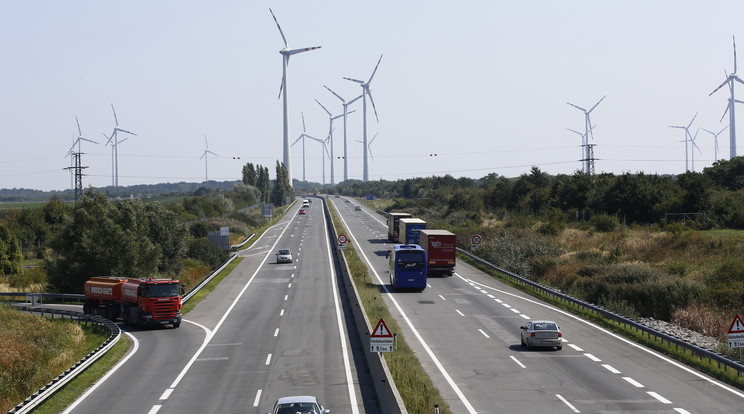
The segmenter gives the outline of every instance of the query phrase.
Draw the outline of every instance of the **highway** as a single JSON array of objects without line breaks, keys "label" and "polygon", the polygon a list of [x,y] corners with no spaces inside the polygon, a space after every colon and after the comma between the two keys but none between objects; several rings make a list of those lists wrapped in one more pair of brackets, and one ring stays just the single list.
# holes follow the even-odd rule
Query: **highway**
[{"label": "highway", "polygon": [[[329,197],[341,216],[349,238],[369,267],[372,279],[383,287],[383,297],[400,326],[407,341],[455,413],[525,413],[529,412],[580,413],[727,413],[744,411],[744,393],[681,365],[660,355],[499,282],[459,260],[455,276],[430,278],[424,292],[390,292],[385,253],[388,246],[385,218],[364,206],[360,212],[353,209],[358,200]],[[557,321],[564,334],[563,350],[526,350],[520,344],[519,327],[530,319],[548,319]]]},{"label": "highway", "polygon": [[[326,226],[321,203],[316,201],[308,210],[308,215],[297,215],[298,205],[293,206],[279,222],[264,233],[251,248],[239,252],[244,259],[219,285],[186,316],[180,328],[143,330],[122,326],[136,343],[124,362],[105,380],[71,406],[67,412],[82,413],[117,412],[166,413],[264,413],[270,411],[276,398],[289,395],[315,395],[328,408],[337,413],[378,413],[376,398],[360,354],[367,348],[346,331],[355,331],[352,318],[344,309],[345,297],[337,287],[336,273],[332,265]],[[280,248],[292,249],[294,263],[275,264],[275,253]]]}]

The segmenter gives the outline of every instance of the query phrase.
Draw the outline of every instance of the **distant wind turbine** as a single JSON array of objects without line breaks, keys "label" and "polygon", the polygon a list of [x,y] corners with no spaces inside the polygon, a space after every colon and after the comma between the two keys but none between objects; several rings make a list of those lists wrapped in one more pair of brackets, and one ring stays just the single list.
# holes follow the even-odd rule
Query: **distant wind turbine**
[{"label": "distant wind turbine", "polygon": [[301,139],[302,139],[303,174],[303,181],[306,182],[305,165],[305,159],[306,161],[305,152],[305,139],[303,138],[309,138],[317,140],[317,138],[315,138],[307,134],[306,131],[305,123],[304,119],[304,115],[305,114],[301,113],[302,117],[303,133],[299,136],[296,141],[290,145],[293,146]]},{"label": "distant wind turbine", "polygon": [[204,159],[205,161],[205,181],[208,181],[208,154],[211,154],[215,156],[219,155],[213,152],[208,149],[208,143],[207,138],[205,133],[204,137],[205,141],[205,149],[200,159]]},{"label": "distant wind turbine", "polygon": [[77,116],[75,116],[77,127],[79,132],[78,137],[74,140],[72,145],[68,151],[68,154],[74,153],[74,148],[76,144],[78,147],[78,153],[81,153],[81,141],[85,141],[90,142],[96,144],[99,142],[83,137],[82,134],[79,122]]},{"label": "distant wind turbine", "polygon": [[289,63],[290,56],[296,54],[321,48],[321,46],[310,47],[306,48],[290,48],[283,32],[272,10],[269,9],[282,37],[285,47],[279,51],[283,58],[283,71],[282,82],[280,88],[279,96],[282,97],[283,91],[283,160],[285,168],[287,172],[289,184],[293,186],[293,179],[290,160],[290,148],[288,123],[287,88],[287,67]]},{"label": "distant wind turbine", "polygon": [[[334,116],[331,112],[316,99],[315,100],[328,115],[329,117],[329,135],[328,135],[330,150],[330,156],[331,160],[330,165],[330,184],[335,186],[334,160],[334,149],[333,132],[335,128],[333,128],[333,123],[335,120],[345,116],[345,114],[342,114]],[[351,111],[351,113],[355,111]]]},{"label": "distant wind turbine", "polygon": [[383,55],[381,55],[369,79],[365,82],[361,80],[345,77],[344,79],[359,83],[363,90],[362,96],[363,98],[363,141],[364,145],[363,168],[363,180],[364,182],[368,181],[368,160],[367,119],[366,112],[367,114],[366,97],[368,95],[372,104],[376,118],[379,121],[377,114],[375,105],[369,87],[372,80],[381,61]]},{"label": "distant wind turbine", "polygon": [[364,95],[360,95],[348,102],[338,94],[326,86],[324,85],[325,88],[338,98],[342,102],[344,114],[343,115],[344,137],[344,181],[348,181],[348,164],[347,141],[347,120],[348,110],[348,106],[350,105],[362,97]]},{"label": "distant wind turbine", "polygon": [[735,120],[735,105],[736,101],[734,91],[735,82],[744,83],[744,81],[737,76],[737,64],[735,44],[735,37],[733,37],[733,52],[734,68],[733,73],[727,75],[726,80],[719,86],[709,94],[709,96],[728,84],[730,92],[730,97],[728,106],[728,110],[730,119],[729,125],[730,137],[730,158],[732,159],[737,156],[736,145]]},{"label": "distant wind turbine", "polygon": [[118,145],[127,139],[119,139],[118,134],[120,132],[136,136],[136,134],[130,131],[120,128],[119,127],[118,120],[113,104],[111,104],[113,114],[115,121],[115,126],[112,133],[110,137],[107,136],[108,140],[106,144],[107,146],[110,142],[112,146],[112,185],[117,187],[119,186],[118,177]]},{"label": "distant wind turbine", "polygon": [[[374,160],[374,158],[371,149],[371,145],[379,133],[379,132],[375,134],[367,145],[367,149],[369,153],[371,159]],[[363,144],[363,141],[359,140],[355,140],[355,141]]]},{"label": "distant wind turbine", "polygon": [[718,136],[728,128],[728,126],[727,126],[717,133],[713,132],[704,128],[701,129],[713,135],[714,137],[714,153],[715,157],[714,162],[718,162],[718,150],[719,152]]},{"label": "distant wind turbine", "polygon": [[330,136],[329,136],[324,140],[308,136],[310,138],[322,144],[321,152],[322,166],[322,184],[324,185],[326,184],[325,175],[325,160],[327,156],[330,160],[330,155],[328,151],[326,143],[330,140]]},{"label": "distant wind turbine", "polygon": [[567,104],[576,108],[584,112],[585,116],[585,127],[584,142],[582,143],[585,152],[583,158],[584,161],[583,166],[583,173],[589,173],[590,169],[589,165],[591,161],[590,159],[589,138],[589,134],[594,139],[592,131],[590,117],[590,113],[605,99],[606,95],[593,106],[587,111],[587,110],[574,104],[567,102]]},{"label": "distant wind turbine", "polygon": [[694,121],[698,113],[696,113],[693,117],[692,119],[687,126],[668,126],[672,128],[683,129],[685,132],[685,137],[684,141],[686,145],[685,144],[686,160],[686,171],[689,171],[688,160],[688,147],[687,143],[691,141],[687,138],[691,138],[691,134],[689,133],[689,129]]},{"label": "distant wind turbine", "polygon": [[[584,155],[585,148],[584,150],[584,145],[586,138],[586,133],[582,133],[578,131],[574,130],[570,128],[566,128],[570,131],[581,136],[582,140],[580,161],[581,159],[582,163],[582,171],[583,173],[585,154]],[[596,123],[595,125],[590,127],[590,133],[597,125]]]}]

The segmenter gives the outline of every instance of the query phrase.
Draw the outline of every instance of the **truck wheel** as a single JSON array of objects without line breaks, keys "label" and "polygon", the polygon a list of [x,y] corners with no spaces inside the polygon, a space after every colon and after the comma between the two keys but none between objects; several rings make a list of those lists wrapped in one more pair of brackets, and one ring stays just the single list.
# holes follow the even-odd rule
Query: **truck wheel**
[{"label": "truck wheel", "polygon": [[173,328],[178,328],[180,326],[180,322],[176,323],[174,323],[173,326]]}]

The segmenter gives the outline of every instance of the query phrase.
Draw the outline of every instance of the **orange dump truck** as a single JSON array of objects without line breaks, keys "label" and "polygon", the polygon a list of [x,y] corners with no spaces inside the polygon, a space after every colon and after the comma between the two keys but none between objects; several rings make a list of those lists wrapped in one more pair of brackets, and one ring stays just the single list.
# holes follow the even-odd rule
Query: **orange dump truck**
[{"label": "orange dump truck", "polygon": [[139,326],[164,325],[170,324],[175,328],[179,327],[181,322],[181,297],[179,291],[179,281],[175,279],[132,278],[110,277],[94,277],[85,282],[84,289],[86,301],[83,307],[85,314],[94,314],[113,320],[121,318],[125,323]]}]

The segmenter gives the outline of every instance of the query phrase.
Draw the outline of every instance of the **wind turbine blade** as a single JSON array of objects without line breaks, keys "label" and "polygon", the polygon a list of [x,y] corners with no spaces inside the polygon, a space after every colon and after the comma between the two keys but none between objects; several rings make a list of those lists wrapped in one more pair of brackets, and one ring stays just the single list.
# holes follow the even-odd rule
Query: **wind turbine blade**
[{"label": "wind turbine blade", "polygon": [[372,144],[372,143],[375,139],[379,133],[380,132],[376,133],[370,141],[369,140],[368,146]]},{"label": "wind turbine blade", "polygon": [[711,131],[704,128],[700,128],[704,131],[710,133],[715,136],[716,134],[716,133]]},{"label": "wind turbine blade", "polygon": [[115,120],[115,124],[118,128],[118,120],[113,104],[111,104],[112,110]]},{"label": "wind turbine blade", "polygon": [[331,159],[330,154],[324,141],[323,143],[323,149],[325,150],[325,154],[326,153],[329,160]]},{"label": "wind turbine blade", "polygon": [[343,79],[344,79],[355,82],[361,84],[365,83],[364,82],[360,80],[346,77],[343,77]]},{"label": "wind turbine blade", "polygon": [[726,115],[731,105],[731,101],[729,98],[729,102],[719,122],[722,122]]},{"label": "wind turbine blade", "polygon": [[744,84],[744,81],[737,76],[736,75],[732,75],[732,78],[738,82]]},{"label": "wind turbine blade", "polygon": [[286,48],[287,46],[288,48],[288,43],[278,22],[270,7],[269,9],[271,14],[280,32],[282,38]]},{"label": "wind turbine blade", "polygon": [[77,144],[79,140],[78,138],[78,140],[74,140],[72,145],[68,151],[68,154],[72,154],[74,150],[74,148]]},{"label": "wind turbine blade", "polygon": [[89,142],[96,144],[100,144],[98,142],[93,140],[82,137],[80,137],[77,139]]},{"label": "wind turbine blade", "polygon": [[589,113],[591,113],[606,97],[606,95],[598,101],[588,112]]},{"label": "wind turbine blade", "polygon": [[305,134],[306,137],[321,143],[325,142],[324,141],[309,135]]},{"label": "wind turbine blade", "polygon": [[587,111],[583,108],[571,103],[567,102],[567,104],[576,108],[586,113]]},{"label": "wind turbine blade", "polygon": [[329,116],[329,117],[333,117],[332,116],[331,112],[326,109],[328,108],[325,108],[316,98],[315,100],[323,109]]},{"label": "wind turbine blade", "polygon": [[584,133],[579,132],[570,128],[567,128],[568,130],[577,134],[583,137],[584,135]]},{"label": "wind turbine blade", "polygon": [[351,110],[353,111],[348,111],[347,114],[348,115],[353,113],[357,111],[355,110]]},{"label": "wind turbine blade", "polygon": [[207,153],[205,150],[204,152],[200,158],[201,161],[206,155]]},{"label": "wind turbine blade", "polygon": [[365,83],[370,84],[378,68],[380,63],[383,56],[382,53],[368,81]]},{"label": "wind turbine blade", "polygon": [[737,62],[736,53],[735,40],[735,36],[732,36],[733,40],[733,48],[734,66],[734,73],[738,72],[737,71]]},{"label": "wind turbine blade", "polygon": [[305,135],[306,134],[302,134],[289,146],[293,146],[302,139]]},{"label": "wind turbine blade", "polygon": [[668,126],[672,128],[685,129],[685,127],[683,126]]},{"label": "wind turbine blade", "polygon": [[77,116],[75,116],[76,122],[78,128],[79,134],[78,136],[82,136],[81,127],[80,129],[79,121]]},{"label": "wind turbine blade", "polygon": [[306,132],[306,129],[304,117],[304,113],[301,112],[302,120],[303,129],[303,133]]},{"label": "wind turbine blade", "polygon": [[360,95],[353,99],[347,103],[347,106],[351,104],[361,98],[362,98],[363,94],[361,95]]},{"label": "wind turbine blade", "polygon": [[112,137],[107,136],[105,133],[101,132],[102,135],[106,138],[107,138],[107,143],[106,141],[105,146],[109,146],[108,145],[111,141],[115,134],[113,132],[111,136]]},{"label": "wind turbine blade", "polygon": [[345,103],[345,101],[342,97],[332,90],[325,85],[323,85],[324,87],[339,99],[340,99],[342,103]]},{"label": "wind turbine blade", "polygon": [[285,53],[288,57],[292,55],[309,51],[319,49],[323,46],[313,46],[315,47],[310,47],[302,48],[292,49],[286,52]]},{"label": "wind turbine blade", "polygon": [[715,134],[716,136],[719,135],[726,130],[729,126],[728,125],[722,129],[718,134]]},{"label": "wind turbine blade", "polygon": [[209,150],[207,150],[204,152],[211,154],[215,156],[219,156],[219,155]]},{"label": "wind turbine blade", "polygon": [[368,87],[366,89],[374,110],[376,118],[379,124],[379,118],[377,113],[376,108],[371,92]]},{"label": "wind turbine blade", "polygon": [[716,92],[720,89],[725,85],[729,83],[730,82],[730,78],[727,78],[726,80],[710,93],[709,96],[710,96]]},{"label": "wind turbine blade", "polygon": [[690,128],[695,119],[698,114],[699,113],[696,113],[688,125],[687,128]]},{"label": "wind turbine blade", "polygon": [[204,134],[205,144],[205,145],[208,150],[208,143],[206,134]]},{"label": "wind turbine blade", "polygon": [[735,99],[735,102],[738,103],[744,103],[744,101],[737,99]]},{"label": "wind turbine blade", "polygon": [[125,138],[123,139],[119,141],[118,140],[118,144],[120,144],[124,142],[130,138]]},{"label": "wind turbine blade", "polygon": [[119,128],[115,128],[118,129],[116,130],[122,132],[136,136],[137,134],[130,131]]},{"label": "wind turbine blade", "polygon": [[[370,147],[368,143],[368,151],[371,159],[374,160],[374,157]],[[371,142],[370,143],[371,145]]]},{"label": "wind turbine blade", "polygon": [[280,99],[282,95],[283,87],[285,83],[286,79],[286,74],[283,74],[282,80],[280,86],[280,90],[278,95],[278,99]]},{"label": "wind turbine blade", "polygon": [[363,144],[363,141],[359,140],[354,140],[357,142]]}]

